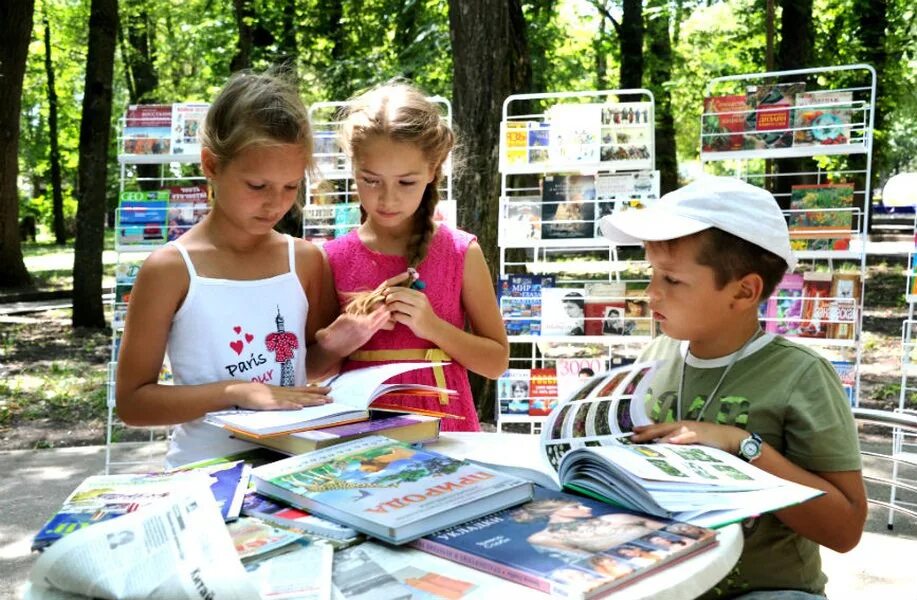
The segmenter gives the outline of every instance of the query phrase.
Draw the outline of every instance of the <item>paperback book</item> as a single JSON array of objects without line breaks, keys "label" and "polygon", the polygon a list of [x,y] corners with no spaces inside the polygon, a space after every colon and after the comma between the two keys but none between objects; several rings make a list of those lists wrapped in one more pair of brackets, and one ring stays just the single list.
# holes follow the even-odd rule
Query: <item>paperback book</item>
[{"label": "paperback book", "polygon": [[206,183],[190,186],[174,186],[169,188],[168,228],[167,233],[168,241],[175,240],[205,217],[210,209],[208,191]]},{"label": "paperback book", "polygon": [[124,155],[167,155],[172,153],[171,148],[172,106],[167,104],[140,104],[129,106],[125,114],[122,144]]},{"label": "paperback book", "polygon": [[528,135],[529,121],[508,121],[504,123],[504,140],[505,144],[504,148],[505,164],[509,166],[524,165],[528,163]]},{"label": "paperback book", "polygon": [[[636,444],[629,442],[634,426],[653,423],[646,412],[643,400],[661,363],[643,362],[612,369],[587,381],[554,409],[543,424],[540,441],[531,435],[444,433],[436,447],[451,455],[528,479],[550,489],[559,490],[567,488],[626,509],[668,519],[674,519],[706,527],[717,527],[799,503],[820,495],[821,491],[780,479],[731,454],[708,446],[658,443]],[[501,452],[499,448],[513,448],[513,452]]]},{"label": "paperback book", "polygon": [[280,527],[298,530],[324,537],[342,540],[350,540],[358,536],[358,532],[349,527],[326,520],[294,507],[281,503],[259,493],[252,491],[245,495],[240,514],[250,517],[254,517]]},{"label": "paperback book", "polygon": [[506,370],[497,381],[497,392],[500,415],[528,415],[531,395],[530,391],[531,379],[531,369],[514,368]]},{"label": "paperback book", "polygon": [[595,205],[596,197],[595,176],[568,175],[566,176],[548,176],[544,178],[543,185],[541,219],[541,239],[557,239],[590,238],[594,237]]},{"label": "paperback book", "polygon": [[498,299],[502,315],[508,335],[540,335],[542,330],[542,289],[554,286],[554,278],[549,276],[511,274],[499,280]]},{"label": "paperback book", "polygon": [[601,115],[601,133],[600,160],[604,163],[616,163],[615,168],[624,168],[623,162],[630,169],[652,168],[651,144],[652,140],[652,104],[643,102],[627,102],[603,105]]},{"label": "paperback book", "polygon": [[543,287],[542,292],[542,336],[585,336],[585,300],[586,292],[584,288],[561,288]]},{"label": "paperback book", "polygon": [[792,109],[796,95],[804,91],[805,84],[800,82],[750,86],[747,91],[747,99],[749,110],[746,130],[753,133],[745,135],[745,149],[758,149],[785,148],[793,145],[793,122]]},{"label": "paperback book", "polygon": [[530,401],[528,414],[531,416],[544,416],[548,415],[557,403],[558,399],[557,380],[557,373],[555,368],[532,368],[530,371],[531,382],[530,383]]},{"label": "paperback book", "polygon": [[531,483],[428,450],[422,450],[379,436],[371,436],[302,455],[292,457],[254,469],[252,476],[257,491],[394,544],[401,544],[434,532],[529,500],[533,496]]},{"label": "paperback book", "polygon": [[[791,198],[788,225],[791,241],[824,239],[830,241],[830,249],[847,249],[852,235],[854,216],[853,208],[854,188],[853,183],[839,184],[795,185],[791,189]],[[810,243],[805,249],[816,249]]]},{"label": "paperback book", "polygon": [[626,284],[622,281],[613,281],[600,283],[590,283],[585,286],[585,335],[630,335],[632,327],[628,328],[625,321],[626,307]]},{"label": "paperback book", "polygon": [[742,150],[745,142],[744,135],[746,128],[746,120],[749,114],[749,107],[746,95],[725,95],[708,97],[704,99],[704,113],[702,121],[702,152],[733,151]]},{"label": "paperback book", "polygon": [[829,323],[831,302],[830,300],[832,276],[831,272],[805,272],[803,276],[803,290],[801,322],[798,335],[802,337],[815,338],[826,338]]},{"label": "paperback book", "polygon": [[418,384],[383,384],[388,379],[414,370],[447,364],[432,362],[403,362],[378,365],[345,372],[324,381],[322,385],[332,387],[328,395],[334,401],[328,404],[305,407],[295,410],[272,410],[258,411],[242,409],[207,413],[205,419],[208,423],[251,438],[286,434],[369,419],[369,405],[384,395],[393,393],[430,395],[455,394],[453,390]]},{"label": "paperback book", "polygon": [[177,103],[172,105],[171,126],[171,154],[176,155],[182,155],[199,156],[201,151],[200,133],[203,128],[204,121],[209,108],[209,104],[203,103]]},{"label": "paperback book", "polygon": [[609,593],[639,578],[664,569],[667,564],[692,556],[716,545],[716,533],[710,529],[671,520],[655,518],[621,509],[592,499],[537,487],[533,501],[423,538],[411,543],[418,549],[556,596],[587,599]]},{"label": "paperback book", "polygon": [[766,331],[786,336],[798,336],[801,330],[802,322],[803,296],[803,275],[796,273],[787,273],[778,284],[776,290],[767,303],[766,326]]},{"label": "paperback book", "polygon": [[808,92],[797,94],[795,101],[796,106],[794,118],[794,146],[831,145],[850,143],[852,102],[853,92],[828,90]]},{"label": "paperback book", "polygon": [[855,339],[857,327],[859,302],[861,287],[860,277],[858,273],[841,272],[833,274],[829,312],[829,320],[827,337],[833,339]]}]

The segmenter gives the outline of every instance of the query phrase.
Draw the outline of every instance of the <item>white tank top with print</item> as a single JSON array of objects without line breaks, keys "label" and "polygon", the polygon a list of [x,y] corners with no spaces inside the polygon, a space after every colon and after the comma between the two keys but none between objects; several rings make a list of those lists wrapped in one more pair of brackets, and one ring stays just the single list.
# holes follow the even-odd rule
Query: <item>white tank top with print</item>
[{"label": "white tank top with print", "polygon": [[[295,269],[294,240],[288,235],[289,272],[267,278],[255,280],[233,280],[202,277],[198,275],[186,249],[177,241],[169,242],[180,251],[189,273],[190,283],[184,302],[173,318],[168,340],[167,352],[176,385],[194,385],[228,380],[255,381],[276,386],[300,386],[306,383],[305,363],[306,347],[305,333],[308,301]],[[175,427],[167,457],[169,467],[253,448],[251,444],[230,438],[228,433],[198,419]]]}]

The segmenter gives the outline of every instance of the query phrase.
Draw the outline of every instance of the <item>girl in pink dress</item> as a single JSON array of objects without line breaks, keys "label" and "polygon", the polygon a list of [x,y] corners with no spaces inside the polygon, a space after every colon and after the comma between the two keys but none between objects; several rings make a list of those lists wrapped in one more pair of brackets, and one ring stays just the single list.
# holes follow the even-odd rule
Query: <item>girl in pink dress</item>
[{"label": "girl in pink dress", "polygon": [[454,135],[437,108],[416,89],[400,82],[373,89],[351,101],[342,128],[342,144],[352,160],[364,219],[359,229],[324,245],[342,311],[352,300],[366,300],[366,293],[376,289],[390,316],[389,324],[343,361],[342,371],[388,362],[413,361],[449,361],[444,368],[419,369],[389,380],[446,387],[458,391],[458,395],[386,397],[389,403],[457,416],[442,420],[443,431],[477,431],[480,427],[467,376],[467,369],[496,380],[508,365],[508,344],[489,270],[475,236],[433,221],[443,163],[454,145]]}]

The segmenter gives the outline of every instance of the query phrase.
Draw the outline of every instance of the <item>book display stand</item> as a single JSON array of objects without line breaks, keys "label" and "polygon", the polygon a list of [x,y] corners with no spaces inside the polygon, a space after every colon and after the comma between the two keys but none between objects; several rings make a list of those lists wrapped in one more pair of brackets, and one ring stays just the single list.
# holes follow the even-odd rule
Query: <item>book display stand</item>
[{"label": "book display stand", "polygon": [[[350,159],[343,151],[338,140],[340,124],[340,111],[349,104],[345,101],[332,102],[316,102],[308,108],[313,133],[314,153],[318,174],[307,174],[303,214],[303,238],[317,244],[343,236],[361,223],[360,206]],[[456,226],[456,204],[452,194],[451,154],[443,168],[444,174],[440,189],[440,200],[437,206],[435,219]],[[444,119],[451,124],[452,110],[450,101],[437,95],[427,99],[441,107]]]},{"label": "book display stand", "polygon": [[[117,361],[130,292],[141,264],[148,254],[168,241],[174,240],[206,215],[210,208],[206,182],[200,170],[200,146],[198,135],[209,105],[198,103],[167,105],[131,105],[120,120],[118,133],[119,201],[115,214],[115,233],[114,250],[116,254],[115,284],[112,302],[112,350],[108,373],[105,473],[109,474],[112,467],[147,461],[118,459],[115,454],[126,454],[132,443],[118,441],[123,426],[115,414],[115,385]],[[172,374],[165,363],[160,376],[160,382],[169,382]],[[154,439],[156,429],[150,429],[149,442]]]},{"label": "book display stand", "polygon": [[653,93],[644,89],[615,90],[511,95],[503,101],[499,164],[501,183],[498,241],[499,245],[498,298],[511,346],[510,369],[497,381],[497,431],[509,423],[524,424],[530,433],[537,433],[555,404],[578,387],[580,378],[632,360],[653,335],[653,323],[644,291],[649,281],[641,247],[620,248],[609,244],[597,230],[601,216],[652,202],[659,196],[659,174],[655,170]]},{"label": "book display stand", "polygon": [[858,64],[841,66],[725,76],[710,80],[706,86],[701,128],[701,162],[705,172],[734,176],[771,191],[783,208],[790,230],[791,244],[800,262],[794,273],[788,273],[771,298],[762,305],[761,319],[766,330],[816,348],[835,365],[853,406],[858,405],[862,345],[861,334],[872,167],[872,148],[876,75],[871,65]]},{"label": "book display stand", "polygon": [[[895,412],[917,418],[917,411],[913,407],[913,399],[917,393],[917,320],[915,320],[915,307],[917,297],[917,241],[908,258],[907,285],[905,296],[908,307],[907,319],[902,323],[901,350],[901,380],[898,406]],[[889,498],[888,502],[890,506],[887,521],[888,528],[893,529],[896,506],[904,506],[917,511],[917,503],[903,500],[898,495],[898,482],[903,481],[908,482],[901,487],[914,489],[917,466],[917,435],[914,431],[895,427],[892,431],[892,446],[891,453],[892,467]],[[917,234],[917,224],[915,224],[915,234]]]}]

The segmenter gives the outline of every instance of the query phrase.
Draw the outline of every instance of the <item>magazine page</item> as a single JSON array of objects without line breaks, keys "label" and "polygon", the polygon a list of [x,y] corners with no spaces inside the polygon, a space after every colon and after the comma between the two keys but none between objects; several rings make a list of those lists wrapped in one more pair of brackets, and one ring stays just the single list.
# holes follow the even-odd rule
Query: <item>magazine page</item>
[{"label": "magazine page", "polygon": [[207,597],[245,600],[258,597],[235,551],[209,487],[202,478],[187,478],[177,482],[169,497],[124,516],[79,530],[59,540],[39,557],[30,575],[29,598],[44,598],[43,590],[52,589],[104,599],[157,598],[189,599]]},{"label": "magazine page", "polygon": [[315,543],[308,540],[300,540],[288,546],[282,552],[273,554],[261,560],[253,560],[245,563],[245,569],[258,591],[260,598],[275,600],[329,600],[331,596],[331,587],[333,556],[333,546],[321,542]]}]

